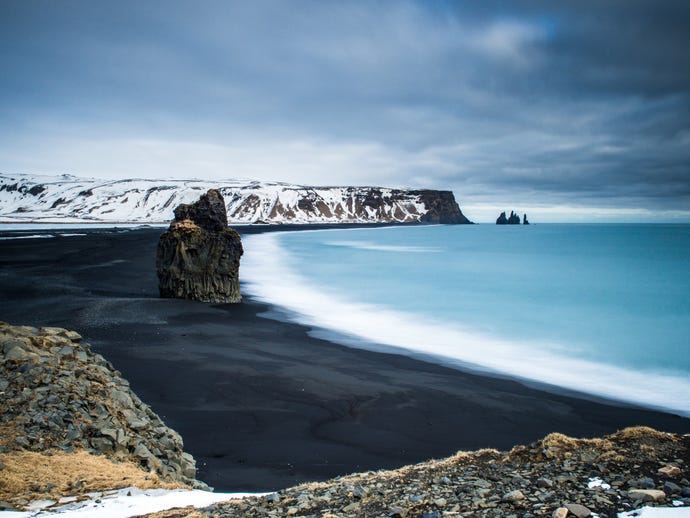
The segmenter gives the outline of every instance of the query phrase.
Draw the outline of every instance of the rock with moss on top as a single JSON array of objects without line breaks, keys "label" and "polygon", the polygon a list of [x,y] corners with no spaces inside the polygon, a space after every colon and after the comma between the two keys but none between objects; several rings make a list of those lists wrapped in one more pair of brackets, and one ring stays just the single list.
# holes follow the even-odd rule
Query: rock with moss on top
[{"label": "rock with moss on top", "polygon": [[239,234],[227,226],[226,207],[222,196],[218,190],[211,189],[194,204],[182,204],[175,209],[175,219],[166,232],[160,236],[156,261],[160,296],[168,298],[182,298],[206,302],[235,303],[241,300],[239,281],[239,267],[243,249]]}]

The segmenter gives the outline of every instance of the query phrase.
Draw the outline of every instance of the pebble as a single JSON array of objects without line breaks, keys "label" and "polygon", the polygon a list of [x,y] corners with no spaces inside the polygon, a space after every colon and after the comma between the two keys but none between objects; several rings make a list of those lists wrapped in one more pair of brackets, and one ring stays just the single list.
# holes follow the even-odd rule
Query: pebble
[{"label": "pebble", "polygon": [[666,497],[664,491],[653,489],[633,489],[628,492],[633,498],[639,497],[644,501],[663,501]]},{"label": "pebble", "polygon": [[504,495],[502,498],[503,501],[513,502],[517,502],[525,499],[525,495],[519,490],[514,490]]},{"label": "pebble", "polygon": [[681,492],[681,487],[674,483],[670,481],[666,481],[664,484],[663,488],[664,492],[671,495],[674,494],[680,494]]},{"label": "pebble", "polygon": [[553,481],[549,479],[544,477],[540,477],[536,482],[537,487],[542,488],[551,488],[553,485]]},{"label": "pebble", "polygon": [[575,503],[567,503],[565,506],[570,513],[574,515],[578,518],[586,518],[592,515],[591,510],[586,507],[582,505]]},{"label": "pebble", "polygon": [[678,478],[681,476],[682,472],[680,468],[676,466],[672,466],[668,465],[658,469],[658,474],[671,478]]}]

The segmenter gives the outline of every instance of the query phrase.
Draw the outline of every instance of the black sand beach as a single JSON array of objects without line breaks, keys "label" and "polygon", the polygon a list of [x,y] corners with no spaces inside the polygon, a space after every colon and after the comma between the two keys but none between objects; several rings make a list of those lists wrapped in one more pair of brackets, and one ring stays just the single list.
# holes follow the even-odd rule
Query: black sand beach
[{"label": "black sand beach", "polygon": [[[260,317],[271,308],[247,298],[238,305],[208,304],[158,298],[154,256],[160,229],[63,231],[88,235],[10,240],[0,240],[0,320],[15,324],[64,327],[78,331],[129,380],[134,391],[184,438],[186,449],[196,457],[199,468],[198,478],[219,490],[274,490],[308,480],[321,480],[350,472],[393,467],[454,453],[458,450],[491,447],[507,449],[516,444],[529,442],[555,431],[577,436],[602,435],[630,425],[649,425],[665,431],[689,432],[690,420],[669,414],[546,392],[512,381],[468,373],[400,356],[353,349],[308,336],[308,327]],[[54,234],[39,230],[30,234]]]}]

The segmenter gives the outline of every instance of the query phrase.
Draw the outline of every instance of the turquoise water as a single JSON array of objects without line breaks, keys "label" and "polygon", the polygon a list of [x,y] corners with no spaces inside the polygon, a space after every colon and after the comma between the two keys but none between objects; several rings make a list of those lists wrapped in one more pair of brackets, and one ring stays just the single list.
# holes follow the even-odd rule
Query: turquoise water
[{"label": "turquoise water", "polygon": [[560,225],[552,224],[527,226],[427,226],[272,233],[247,237],[241,273],[249,292],[262,299],[287,308],[296,320],[357,337],[362,348],[376,342],[415,355],[425,355],[441,363],[475,367],[601,395],[690,414],[690,225]]}]

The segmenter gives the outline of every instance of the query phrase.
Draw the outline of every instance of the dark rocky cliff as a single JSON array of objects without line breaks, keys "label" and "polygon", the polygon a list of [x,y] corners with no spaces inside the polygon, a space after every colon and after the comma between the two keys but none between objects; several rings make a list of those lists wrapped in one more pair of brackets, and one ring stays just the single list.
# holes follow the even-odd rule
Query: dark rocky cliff
[{"label": "dark rocky cliff", "polygon": [[423,222],[449,224],[471,224],[472,222],[463,215],[455,199],[454,194],[450,191],[423,190],[419,192],[421,201],[425,204],[428,210],[419,220]]},{"label": "dark rocky cliff", "polygon": [[199,201],[191,205],[183,204],[175,208],[175,219],[166,232],[162,234],[159,240],[156,263],[161,297],[184,298],[207,302],[239,302],[241,298],[239,283],[239,264],[243,250],[240,236],[235,230],[228,228],[225,203],[219,191],[213,189],[202,195]]}]

